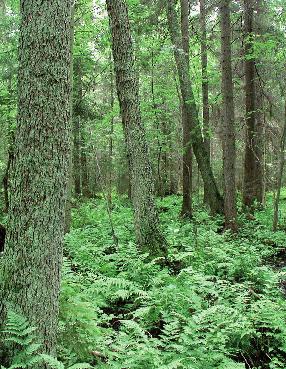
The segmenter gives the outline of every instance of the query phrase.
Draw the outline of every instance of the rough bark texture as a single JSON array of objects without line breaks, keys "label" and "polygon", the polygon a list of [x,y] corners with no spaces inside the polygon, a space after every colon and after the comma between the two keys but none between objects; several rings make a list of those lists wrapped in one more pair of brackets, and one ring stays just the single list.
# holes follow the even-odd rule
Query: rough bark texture
[{"label": "rough bark texture", "polygon": [[[55,353],[58,313],[58,303],[62,257],[62,243],[64,232],[64,227],[71,140],[70,114],[71,108],[70,98],[71,94],[71,14],[72,2],[68,0],[41,0],[20,0],[20,6],[22,18],[20,29],[18,92],[18,122],[15,137],[14,157],[11,166],[9,182],[10,188],[10,201],[7,233],[1,278],[0,301],[0,325],[5,317],[5,309],[9,306],[25,315],[33,325],[38,326],[38,331],[43,340],[43,352]],[[39,368],[47,368],[44,364]]]},{"label": "rough bark texture", "polygon": [[[181,212],[181,217],[192,217],[192,155],[191,132],[191,122],[188,116],[188,110],[186,104],[182,103],[182,115],[183,137],[183,179],[183,200]],[[183,49],[185,56],[187,68],[189,74],[189,0],[181,0],[181,25],[182,43]]]},{"label": "rough bark texture", "polygon": [[[200,19],[201,41],[201,57],[202,79],[202,91],[203,113],[203,121],[204,139],[206,150],[209,159],[210,161],[210,129],[209,96],[209,88],[208,65],[207,39],[206,20],[206,7],[205,0],[200,0]],[[207,203],[208,201],[206,196],[207,192],[205,188],[204,193],[204,202]]]},{"label": "rough bark texture", "polygon": [[253,0],[244,0],[244,11],[245,33],[245,38],[244,42],[245,46],[245,97],[246,119],[246,144],[245,151],[244,174],[244,181],[243,202],[244,206],[250,209],[253,208],[255,201],[262,202],[261,196],[262,178],[262,173],[261,169],[262,165],[261,161],[261,150],[259,140],[259,136],[258,127],[256,123],[256,102],[255,79],[256,75],[255,66],[255,60],[252,55],[253,47],[253,21],[254,7]]},{"label": "rough bark texture", "polygon": [[169,30],[174,49],[174,54],[176,62],[178,74],[179,75],[180,87],[183,103],[185,107],[189,122],[189,126],[191,129],[191,140],[193,149],[204,183],[207,194],[208,202],[212,213],[223,213],[223,200],[218,190],[210,164],[210,161],[207,155],[199,122],[198,113],[192,88],[191,81],[185,56],[183,51],[182,38],[175,8],[175,0],[167,0],[167,13]]},{"label": "rough bark texture", "polygon": [[235,173],[236,151],[235,144],[234,107],[233,88],[231,46],[231,35],[230,12],[230,0],[222,0],[220,4],[221,28],[221,53],[222,85],[223,107],[223,166],[224,188],[224,201],[225,227],[234,231],[237,231],[236,214],[236,188]]},{"label": "rough bark texture", "polygon": [[160,230],[158,215],[155,206],[153,177],[150,163],[144,126],[142,122],[141,117],[139,98],[139,78],[136,71],[134,54],[127,8],[125,0],[106,0],[112,35],[113,56],[115,65],[116,84],[123,124],[128,157],[131,188],[131,197],[134,209],[135,230],[138,244],[146,251],[153,255],[164,255],[166,252],[165,240]]}]

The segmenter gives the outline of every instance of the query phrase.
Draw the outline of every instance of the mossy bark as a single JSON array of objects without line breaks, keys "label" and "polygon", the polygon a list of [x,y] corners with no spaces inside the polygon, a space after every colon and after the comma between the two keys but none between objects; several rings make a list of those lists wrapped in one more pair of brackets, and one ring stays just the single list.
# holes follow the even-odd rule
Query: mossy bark
[{"label": "mossy bark", "polygon": [[[21,13],[18,84],[18,119],[15,137],[14,156],[11,165],[9,180],[10,191],[7,235],[4,254],[2,262],[0,298],[0,325],[4,322],[6,309],[9,306],[25,315],[32,325],[38,326],[38,332],[43,341],[43,352],[55,353],[58,315],[58,302],[60,283],[60,273],[62,261],[62,244],[64,232],[68,178],[70,162],[71,132],[70,118],[71,112],[71,34],[72,2],[68,0],[46,0],[42,1],[32,0],[20,0]],[[39,368],[47,368],[44,364]]]},{"label": "mossy bark", "polygon": [[134,209],[134,214],[135,228],[137,241],[143,250],[147,251],[154,256],[166,254],[166,249],[165,240],[161,232],[159,225],[159,219],[155,206],[153,177],[152,173],[144,127],[141,117],[139,97],[139,78],[135,66],[135,60],[131,35],[127,6],[125,0],[106,0],[112,35],[112,43],[115,68],[116,83],[124,130],[129,165],[129,169],[131,188],[131,198]]}]

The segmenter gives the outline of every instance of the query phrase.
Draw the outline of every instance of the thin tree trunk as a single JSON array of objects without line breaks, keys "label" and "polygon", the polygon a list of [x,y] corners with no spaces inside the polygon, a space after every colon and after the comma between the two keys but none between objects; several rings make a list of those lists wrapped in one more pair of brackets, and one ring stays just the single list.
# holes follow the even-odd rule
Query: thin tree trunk
[{"label": "thin tree trunk", "polygon": [[[59,301],[60,275],[62,260],[62,244],[64,232],[65,212],[70,159],[71,133],[70,117],[71,113],[71,32],[72,2],[68,0],[52,0],[48,1],[20,0],[21,19],[20,32],[18,90],[18,119],[15,140],[14,156],[10,172],[10,201],[7,232],[4,255],[2,261],[3,267],[0,290],[0,325],[3,324],[8,306],[26,316],[32,325],[36,326],[43,341],[42,351],[53,354],[56,350],[56,343]],[[47,365],[39,364],[37,368],[48,369]],[[11,355],[8,351],[6,358]]]},{"label": "thin tree trunk", "polygon": [[130,170],[131,194],[134,210],[135,227],[137,242],[143,250],[147,251],[154,256],[166,254],[166,247],[165,240],[160,230],[158,214],[155,207],[154,188],[153,178],[145,133],[145,129],[141,119],[139,95],[139,78],[136,71],[134,54],[127,8],[125,0],[107,0],[107,9],[110,21],[112,36],[113,55],[115,67],[116,83],[124,130],[128,159]]},{"label": "thin tree trunk", "polygon": [[[201,39],[201,57],[202,79],[202,91],[203,113],[203,121],[204,139],[206,150],[209,160],[211,159],[210,152],[210,125],[209,102],[209,88],[208,65],[207,41],[206,18],[206,7],[205,0],[200,0],[200,17]],[[204,202],[207,204],[208,200],[206,196],[208,190],[204,189]]]},{"label": "thin tree trunk", "polygon": [[233,231],[237,231],[236,212],[236,194],[235,167],[236,159],[234,115],[233,81],[232,74],[232,67],[231,38],[230,7],[230,0],[222,0],[220,4],[221,28],[221,53],[222,85],[223,107],[223,166],[224,188],[224,202],[225,224],[225,228]]},{"label": "thin tree trunk", "polygon": [[[264,127],[263,104],[263,88],[262,83],[260,78],[261,68],[259,68],[259,63],[256,63],[255,67],[256,71],[255,85],[256,95],[256,109],[255,113],[256,119],[255,145],[256,161],[256,179],[255,194],[257,202],[261,207],[264,202],[264,138]],[[263,21],[265,9],[266,4],[264,4],[264,0],[256,0],[256,10],[257,10],[255,19],[256,27],[255,32],[260,38],[263,34],[264,23]]]},{"label": "thin tree trunk", "polygon": [[113,111],[114,107],[114,78],[112,60],[112,53],[110,53],[110,109],[112,116],[111,114],[110,123],[109,144],[109,157],[108,162],[109,160],[108,169],[108,204],[109,208],[111,208],[112,202],[112,188],[113,166],[113,145],[114,123]]},{"label": "thin tree trunk", "polygon": [[82,191],[81,180],[80,148],[81,147],[80,126],[81,104],[82,92],[80,78],[81,71],[80,60],[75,58],[74,62],[74,66],[73,70],[74,74],[74,97],[73,120],[73,167],[74,185],[75,195],[80,196]]},{"label": "thin tree trunk", "polygon": [[[73,166],[74,186],[75,195],[80,197],[81,193],[81,184],[80,157],[79,152],[80,154],[80,120],[78,116],[74,116],[73,119]],[[74,113],[76,113],[75,110]]]},{"label": "thin tree trunk", "polygon": [[80,154],[81,174],[81,179],[82,193],[83,197],[88,198],[91,196],[89,186],[88,166],[87,159],[86,146],[86,142],[85,127],[83,123],[84,119],[84,116],[80,121],[80,144],[81,142],[80,149]]},{"label": "thin tree trunk", "polygon": [[[181,212],[181,216],[187,218],[192,218],[192,156],[191,133],[191,122],[188,116],[188,110],[187,106],[183,102],[182,107],[182,115],[183,137],[183,200]],[[186,60],[187,70],[189,74],[189,0],[180,0],[181,4],[181,24],[182,44],[185,57]]]},{"label": "thin tree trunk", "polygon": [[244,180],[243,203],[246,208],[253,210],[254,203],[261,200],[259,192],[257,189],[262,182],[261,178],[262,174],[261,170],[257,170],[263,164],[259,162],[261,155],[257,144],[258,136],[258,128],[256,122],[256,102],[255,79],[255,60],[253,56],[253,21],[254,7],[253,0],[244,0],[245,39],[245,96],[246,118],[246,142],[244,168]]},{"label": "thin tree trunk", "polygon": [[281,140],[280,147],[279,170],[278,172],[277,183],[277,190],[274,203],[273,225],[273,230],[276,231],[278,226],[279,214],[279,207],[280,197],[282,185],[283,174],[285,163],[285,157],[286,135],[286,98],[285,101],[284,123]]},{"label": "thin tree trunk", "polygon": [[183,102],[188,116],[189,126],[192,130],[191,139],[193,150],[197,160],[207,193],[208,202],[212,213],[223,213],[223,200],[218,190],[206,151],[199,122],[198,113],[192,88],[191,81],[185,56],[183,52],[182,39],[181,33],[179,29],[177,16],[175,8],[175,0],[167,0],[167,13],[170,36],[174,47],[174,54],[179,76],[180,86]]}]

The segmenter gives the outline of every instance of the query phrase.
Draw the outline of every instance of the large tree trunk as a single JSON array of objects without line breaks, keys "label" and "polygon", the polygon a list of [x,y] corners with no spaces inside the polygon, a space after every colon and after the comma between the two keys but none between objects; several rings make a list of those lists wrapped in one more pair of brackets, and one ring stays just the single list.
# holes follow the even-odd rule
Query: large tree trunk
[{"label": "large tree trunk", "polygon": [[236,214],[236,197],[235,166],[236,158],[235,137],[234,114],[233,82],[232,75],[232,65],[231,61],[232,57],[231,50],[231,35],[230,12],[230,0],[222,0],[220,4],[221,28],[221,53],[222,85],[223,107],[223,166],[224,188],[224,201],[225,223],[225,227],[234,231],[237,231]]},{"label": "large tree trunk", "polygon": [[145,134],[145,129],[141,119],[139,96],[139,79],[136,71],[134,54],[127,8],[125,0],[107,0],[107,10],[109,15],[112,35],[113,54],[115,66],[116,83],[124,130],[129,165],[130,169],[131,197],[133,203],[135,219],[135,228],[137,241],[141,248],[153,255],[166,255],[166,250],[165,240],[161,232],[159,225],[159,218],[155,207],[154,188],[153,178]]},{"label": "large tree trunk", "polygon": [[[55,354],[58,317],[60,277],[67,193],[67,188],[70,160],[71,132],[70,120],[71,102],[71,26],[72,2],[68,0],[52,0],[48,1],[20,0],[20,6],[22,18],[20,30],[18,93],[18,120],[15,139],[14,157],[11,166],[9,182],[10,186],[10,199],[7,233],[3,261],[3,274],[1,274],[0,303],[0,324],[2,324],[8,306],[26,316],[32,325],[36,326],[43,341],[43,352]],[[47,368],[43,363],[39,368]]]},{"label": "large tree trunk", "polygon": [[192,132],[191,133],[191,140],[194,153],[204,182],[204,186],[207,193],[208,202],[212,213],[223,213],[223,200],[218,190],[210,164],[210,161],[207,154],[199,122],[198,113],[192,88],[191,81],[185,56],[183,52],[182,40],[182,36],[179,28],[177,16],[175,8],[175,0],[167,0],[167,13],[169,29],[172,42],[174,46],[174,53],[180,84],[181,93],[185,109]]},{"label": "large tree trunk", "polygon": [[[183,137],[183,200],[181,212],[181,217],[192,217],[192,156],[191,133],[191,122],[188,116],[188,111],[186,106],[183,102],[182,107],[182,115]],[[189,74],[189,0],[181,0],[181,23],[182,43],[183,49],[185,56],[187,68]]]},{"label": "large tree trunk", "polygon": [[[201,41],[201,57],[202,79],[202,91],[203,113],[203,123],[204,139],[207,155],[210,161],[210,124],[209,101],[209,88],[208,65],[207,39],[206,18],[206,7],[205,0],[200,0],[200,19]],[[204,202],[207,203],[208,201],[206,194],[207,194],[207,190],[205,188],[204,193]]]},{"label": "large tree trunk", "polygon": [[253,22],[254,7],[253,0],[244,0],[245,44],[245,97],[246,119],[246,144],[245,151],[244,174],[244,180],[243,203],[246,208],[252,209],[255,201],[262,202],[263,191],[262,170],[261,149],[258,126],[256,120],[256,103],[255,78],[256,74],[255,67],[255,60],[253,56],[253,37],[254,33]]}]

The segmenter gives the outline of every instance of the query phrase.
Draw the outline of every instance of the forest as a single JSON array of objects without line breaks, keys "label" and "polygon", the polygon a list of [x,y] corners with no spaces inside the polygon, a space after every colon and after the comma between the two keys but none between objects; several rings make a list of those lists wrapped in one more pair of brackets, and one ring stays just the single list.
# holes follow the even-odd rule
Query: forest
[{"label": "forest", "polygon": [[286,369],[286,172],[286,0],[0,0],[0,369]]}]

